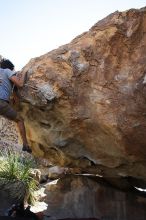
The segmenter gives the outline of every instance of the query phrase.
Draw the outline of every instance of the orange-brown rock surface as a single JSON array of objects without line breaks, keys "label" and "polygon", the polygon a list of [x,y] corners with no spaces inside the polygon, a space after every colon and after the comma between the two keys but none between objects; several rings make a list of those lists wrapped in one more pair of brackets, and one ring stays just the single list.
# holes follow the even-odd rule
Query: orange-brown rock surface
[{"label": "orange-brown rock surface", "polygon": [[33,59],[22,69],[22,73],[27,72],[27,81],[24,88],[20,92],[22,99],[20,110],[25,119],[28,138],[34,154],[40,157],[47,158],[52,164],[69,167],[76,167],[82,172],[97,173],[106,177],[130,176],[145,179],[146,177],[146,81],[146,8],[138,10],[134,9],[123,12],[116,12],[110,15],[96,24],[87,32],[77,37],[70,43],[39,57]]}]

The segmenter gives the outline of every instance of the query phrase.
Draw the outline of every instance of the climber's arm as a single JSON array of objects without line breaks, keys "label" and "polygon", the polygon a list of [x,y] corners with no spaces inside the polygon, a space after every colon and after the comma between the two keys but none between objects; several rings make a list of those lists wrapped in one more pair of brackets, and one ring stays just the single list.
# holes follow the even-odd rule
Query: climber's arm
[{"label": "climber's arm", "polygon": [[26,73],[22,74],[18,73],[17,75],[14,75],[10,77],[10,79],[14,84],[15,85],[18,87],[23,87],[24,83],[26,79]]},{"label": "climber's arm", "polygon": [[18,89],[15,85],[14,87],[11,100],[12,100],[12,104],[14,104],[14,105],[19,103],[20,101],[20,96],[18,92]]}]

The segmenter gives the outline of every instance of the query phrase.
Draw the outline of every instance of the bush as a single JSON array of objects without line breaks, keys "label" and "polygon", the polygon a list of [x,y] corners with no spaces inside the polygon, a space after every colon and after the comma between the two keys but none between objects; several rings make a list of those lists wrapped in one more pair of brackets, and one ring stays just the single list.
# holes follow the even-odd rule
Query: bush
[{"label": "bush", "polygon": [[30,175],[30,170],[33,166],[34,165],[34,161],[31,159],[25,158],[17,154],[10,151],[8,151],[4,153],[1,153],[0,166],[0,180],[5,184],[11,183],[18,182],[24,185],[25,192],[25,197],[27,197],[28,202],[32,204],[35,201],[34,192],[37,188],[37,183]]}]

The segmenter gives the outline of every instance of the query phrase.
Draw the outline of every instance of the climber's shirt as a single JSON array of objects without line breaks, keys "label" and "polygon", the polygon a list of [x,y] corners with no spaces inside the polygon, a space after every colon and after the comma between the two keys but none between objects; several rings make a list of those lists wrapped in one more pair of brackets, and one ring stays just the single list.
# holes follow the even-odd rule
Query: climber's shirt
[{"label": "climber's shirt", "polygon": [[15,76],[15,72],[14,72],[9,69],[4,69],[0,68],[0,100],[10,101],[9,100],[11,95],[13,84],[10,80],[10,79],[14,74]]}]

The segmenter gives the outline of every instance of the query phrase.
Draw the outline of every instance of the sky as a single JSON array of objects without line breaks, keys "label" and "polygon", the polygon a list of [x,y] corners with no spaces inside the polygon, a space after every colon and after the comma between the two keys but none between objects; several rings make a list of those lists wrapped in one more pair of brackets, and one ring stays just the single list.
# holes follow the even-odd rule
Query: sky
[{"label": "sky", "polygon": [[132,8],[140,8],[146,6],[146,0],[0,0],[0,29],[1,27],[0,36],[0,55],[11,60],[14,64],[16,70],[21,70],[29,61],[32,58],[40,56],[60,46],[70,42],[72,39],[86,31],[88,31],[93,25],[106,16],[111,13],[117,10],[122,11]]}]

